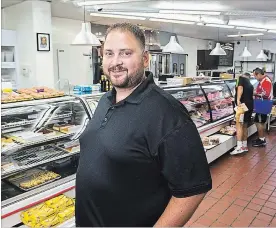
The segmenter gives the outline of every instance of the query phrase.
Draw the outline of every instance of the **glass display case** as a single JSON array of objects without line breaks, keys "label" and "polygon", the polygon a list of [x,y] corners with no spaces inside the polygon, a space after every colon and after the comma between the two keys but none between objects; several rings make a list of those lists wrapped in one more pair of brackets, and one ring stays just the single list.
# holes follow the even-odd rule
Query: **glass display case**
[{"label": "glass display case", "polygon": [[228,116],[232,115],[234,114],[232,94],[228,87],[225,83],[220,83],[222,84],[215,84],[203,85],[201,86],[205,93],[207,97],[210,106],[211,112],[211,117],[212,121],[216,121]]},{"label": "glass display case", "polygon": [[177,88],[164,89],[182,103],[187,109],[192,119],[197,127],[200,127],[234,114],[233,103],[232,101],[233,99],[231,92],[228,87],[224,82],[218,83],[199,84]]},{"label": "glass display case", "polygon": [[207,124],[211,122],[211,118],[210,111],[206,97],[203,91],[199,85],[192,85],[194,86],[189,86],[178,88],[163,89],[169,93],[183,104],[187,109],[189,113],[191,118],[194,122],[197,127],[200,127]]},{"label": "glass display case", "polygon": [[[236,89],[235,91],[236,83],[236,79],[232,79],[234,80],[225,80],[225,82],[231,91],[233,98],[235,95]],[[255,90],[258,84],[258,81],[254,78],[250,78],[250,82],[253,86]]]},{"label": "glass display case", "polygon": [[38,100],[6,104],[2,104],[1,123],[2,134],[1,135],[1,164],[2,208],[11,204],[43,192],[54,189],[66,180],[73,180],[77,169],[78,159],[80,150],[78,138],[84,130],[90,118],[87,108],[80,99],[70,96],[66,97]]}]

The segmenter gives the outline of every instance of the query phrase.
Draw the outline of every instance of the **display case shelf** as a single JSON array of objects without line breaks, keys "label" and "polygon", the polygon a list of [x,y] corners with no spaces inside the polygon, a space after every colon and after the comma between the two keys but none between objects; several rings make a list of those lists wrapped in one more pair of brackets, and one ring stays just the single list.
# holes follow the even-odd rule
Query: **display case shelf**
[{"label": "display case shelf", "polygon": [[[80,151],[73,152],[69,152],[61,149],[62,148],[57,148],[55,149],[57,150],[50,154],[41,154],[45,151],[41,151],[41,153],[27,153],[20,157],[17,157],[13,156],[13,159],[15,163],[14,169],[11,169],[7,171],[2,170],[1,175],[2,178],[5,178],[18,172],[21,171],[27,170],[47,163],[72,156],[79,153]],[[34,155],[38,155],[35,158]]]},{"label": "display case shelf", "polygon": [[40,144],[49,143],[62,139],[68,138],[75,135],[75,133],[65,134],[61,133],[61,135],[39,140],[28,142],[20,144],[17,144],[9,148],[2,148],[2,154],[7,154],[9,155],[17,151],[22,150],[29,147],[36,146]]},{"label": "display case shelf", "polygon": [[21,120],[21,121],[10,123],[5,124],[1,125],[1,129],[3,130],[11,128],[19,127],[29,125],[36,123],[36,120]]}]

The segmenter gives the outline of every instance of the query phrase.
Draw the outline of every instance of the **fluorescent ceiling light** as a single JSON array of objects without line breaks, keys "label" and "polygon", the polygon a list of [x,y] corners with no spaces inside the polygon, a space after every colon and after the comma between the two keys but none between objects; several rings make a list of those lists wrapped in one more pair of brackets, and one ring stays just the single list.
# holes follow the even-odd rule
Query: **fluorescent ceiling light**
[{"label": "fluorescent ceiling light", "polygon": [[199,1],[201,2],[196,3],[196,1],[185,1],[185,3],[176,1],[175,0],[172,5],[172,2],[173,1],[157,1],[159,2],[155,4],[154,7],[161,9],[167,9],[188,10],[207,11],[224,11],[229,10],[229,7],[227,7],[223,4],[221,4],[218,2],[217,1],[215,2],[214,3],[205,1],[205,2]]},{"label": "fluorescent ceiling light", "polygon": [[218,56],[222,55],[226,55],[226,53],[221,47],[220,43],[216,43],[216,47],[211,51],[210,55],[214,55]]},{"label": "fluorescent ceiling light", "polygon": [[184,10],[160,10],[159,13],[170,14],[183,14],[200,15],[211,15],[215,16],[216,15],[220,15],[221,13],[222,12],[212,11],[201,11],[191,10],[193,11],[189,10],[190,11]]},{"label": "fluorescent ceiling light", "polygon": [[109,0],[107,1],[102,0],[98,1],[87,1],[77,2],[77,5],[82,6],[98,5],[113,4],[124,3],[133,2],[133,0],[132,1],[130,0]]},{"label": "fluorescent ceiling light", "polygon": [[264,24],[263,23],[259,23],[255,21],[250,20],[246,20],[242,19],[236,20],[230,19],[228,24],[231,25],[244,27],[257,28],[264,28]]},{"label": "fluorescent ceiling light", "polygon": [[167,19],[151,18],[148,20],[152,21],[161,22],[173,23],[180,24],[195,24],[195,22],[187,21],[172,20]]},{"label": "fluorescent ceiling light", "polygon": [[246,30],[259,31],[266,31],[266,29],[257,28],[243,27],[236,27],[236,29],[242,30]]},{"label": "fluorescent ceiling light", "polygon": [[213,27],[226,28],[234,28],[234,26],[227,25],[217,24],[207,24],[205,25],[209,27]]},{"label": "fluorescent ceiling light", "polygon": [[105,17],[114,18],[130,19],[137,20],[146,20],[146,18],[144,17],[133,16],[123,15],[110,14],[98,13],[90,13],[91,16]]},{"label": "fluorescent ceiling light", "polygon": [[202,26],[205,24],[201,22],[200,22],[198,23],[197,24],[197,25]]},{"label": "fluorescent ceiling light", "polygon": [[154,18],[167,19],[172,20],[189,21],[199,21],[199,16],[194,15],[190,15],[172,14],[167,14],[153,13],[149,13],[131,12],[122,12],[114,11],[116,12],[112,12],[112,14],[126,15],[135,16],[143,17]]},{"label": "fluorescent ceiling light", "polygon": [[261,33],[251,33],[247,34],[239,34],[231,35],[227,35],[227,37],[239,37],[244,36],[242,37],[256,36],[262,36],[265,34]]},{"label": "fluorescent ceiling light", "polygon": [[269,33],[276,33],[276,30],[268,30]]}]

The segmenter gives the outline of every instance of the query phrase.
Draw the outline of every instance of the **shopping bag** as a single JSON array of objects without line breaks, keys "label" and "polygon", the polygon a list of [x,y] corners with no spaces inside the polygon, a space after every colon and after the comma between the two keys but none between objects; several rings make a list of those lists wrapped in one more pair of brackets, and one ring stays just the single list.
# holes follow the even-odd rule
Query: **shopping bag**
[{"label": "shopping bag", "polygon": [[273,104],[273,101],[272,100],[260,99],[254,99],[254,112],[260,114],[266,114],[266,115],[271,113],[272,108]]}]

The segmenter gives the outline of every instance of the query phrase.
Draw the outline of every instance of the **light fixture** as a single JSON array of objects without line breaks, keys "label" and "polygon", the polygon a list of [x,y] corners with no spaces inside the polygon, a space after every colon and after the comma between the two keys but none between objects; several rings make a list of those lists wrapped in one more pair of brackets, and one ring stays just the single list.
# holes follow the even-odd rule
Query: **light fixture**
[{"label": "light fixture", "polygon": [[244,49],[242,54],[241,57],[251,57],[252,55],[249,51],[247,47],[247,45]]},{"label": "light fixture", "polygon": [[[184,51],[183,47],[182,47],[178,44],[176,40],[176,36],[171,36],[170,39],[169,43],[163,48],[162,52],[168,53],[181,54],[185,54]],[[173,34],[174,27],[173,22],[172,25],[172,32]],[[174,17],[175,15],[173,12],[172,16]],[[173,19],[174,22],[175,20],[175,18],[171,18]],[[173,0],[173,4],[174,4],[174,0]]]},{"label": "light fixture", "polygon": [[262,48],[259,54],[256,58],[262,60],[266,61],[268,58],[268,56],[264,53],[263,46],[263,39],[262,41],[262,45],[261,43]]},{"label": "light fixture", "polygon": [[[105,0],[107,1],[103,0],[99,0],[97,1],[93,1],[79,2],[75,3],[79,6],[84,6],[99,5],[111,4],[115,4],[124,3],[133,2],[133,0]],[[139,0],[140,1],[147,1],[145,0]],[[136,0],[134,0],[136,1],[138,1]]]},{"label": "light fixture", "polygon": [[241,34],[227,35],[227,37],[241,37],[244,36],[242,37],[256,36],[262,36],[265,34],[261,33],[249,33],[247,34]]},{"label": "light fixture", "polygon": [[276,33],[276,30],[268,30],[269,33]]},{"label": "light fixture", "polygon": [[242,30],[246,30],[259,31],[267,31],[267,29],[258,28],[246,27],[236,27],[236,29]]},{"label": "light fixture", "polygon": [[172,1],[157,1],[155,7],[161,9],[170,9],[175,10],[173,9],[182,10],[188,10],[207,11],[226,11],[230,10],[230,8],[224,4],[220,3],[217,1],[212,2],[208,1],[199,1],[201,2],[195,1],[185,1],[185,4],[183,4],[183,1],[177,1],[172,3]]},{"label": "light fixture", "polygon": [[152,18],[148,19],[151,21],[162,22],[170,23],[183,24],[195,24],[195,22],[187,21],[174,20],[157,18]]},{"label": "light fixture", "polygon": [[198,22],[197,25],[200,26],[204,26],[204,23],[202,22]]},{"label": "light fixture", "polygon": [[260,59],[266,61],[268,58],[269,57],[265,54],[263,49],[262,49],[257,57],[257,59]]},{"label": "light fixture", "polygon": [[112,18],[130,19],[137,20],[146,20],[146,18],[144,17],[135,16],[121,15],[113,14],[97,13],[90,13],[91,16],[105,17]]},{"label": "light fixture", "polygon": [[[198,20],[198,16],[194,15],[190,15],[172,14],[164,14],[148,12],[127,12],[114,11],[109,13],[111,14],[133,16],[135,16],[149,18],[165,19],[172,20],[187,21],[191,21],[195,22]],[[103,13],[107,13],[106,10],[105,12],[101,12]]]},{"label": "light fixture", "polygon": [[206,24],[206,26],[211,27],[225,28],[233,28],[235,27],[230,25],[216,24]]},{"label": "light fixture", "polygon": [[[241,55],[241,57],[245,58],[253,56],[252,55],[249,51],[247,47],[247,46],[245,46],[243,51]],[[245,40],[245,45],[246,45],[246,41]]]},{"label": "light fixture", "polygon": [[169,53],[180,54],[184,54],[184,49],[177,43],[176,38],[175,36],[171,36],[170,39],[169,43],[163,48],[162,52]]},{"label": "light fixture", "polygon": [[217,14],[217,16],[221,14],[221,12],[215,11],[204,11],[188,10],[160,10],[159,13],[169,14],[173,13],[178,14],[182,14],[199,15],[211,15],[216,16]]},{"label": "light fixture", "polygon": [[[219,56],[226,55],[226,54],[225,50],[223,50],[219,42],[218,43],[217,41],[216,46],[210,53],[211,56]],[[219,27],[218,29],[218,42],[219,40]]]},{"label": "light fixture", "polygon": [[216,47],[211,51],[210,55],[218,55],[218,56],[222,55],[226,55],[226,53],[221,47],[220,43],[216,43]]},{"label": "light fixture", "polygon": [[85,13],[86,15],[85,9],[85,5],[84,7],[84,23],[83,21],[81,30],[76,36],[72,43],[72,45],[85,46],[101,46],[101,44],[97,37],[93,34],[91,32],[91,26],[90,22],[86,23],[85,20]]}]

